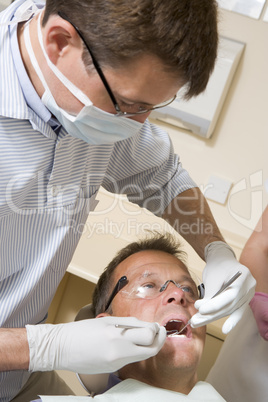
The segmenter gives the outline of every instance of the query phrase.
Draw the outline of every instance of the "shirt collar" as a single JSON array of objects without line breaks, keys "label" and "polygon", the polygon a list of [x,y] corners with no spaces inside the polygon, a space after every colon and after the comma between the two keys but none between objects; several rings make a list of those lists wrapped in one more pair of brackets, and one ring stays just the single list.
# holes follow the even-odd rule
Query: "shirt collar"
[{"label": "shirt collar", "polygon": [[[12,4],[0,14],[0,74],[1,81],[0,96],[0,115],[10,118],[29,120],[35,130],[39,131],[46,136],[55,140],[58,137],[50,126],[51,120],[51,114],[43,104],[40,98],[33,87],[24,67],[20,54],[17,37],[17,24],[6,26],[1,24],[11,20],[15,12],[24,1],[19,1]],[[39,2],[43,8],[44,2]]]}]

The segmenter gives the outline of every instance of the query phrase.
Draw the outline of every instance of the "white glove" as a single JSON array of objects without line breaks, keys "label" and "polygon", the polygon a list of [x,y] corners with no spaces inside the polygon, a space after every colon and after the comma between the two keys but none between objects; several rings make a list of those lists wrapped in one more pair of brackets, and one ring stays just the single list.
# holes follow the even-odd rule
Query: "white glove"
[{"label": "white glove", "polygon": [[[227,334],[237,323],[241,318],[246,307],[254,295],[256,282],[248,268],[242,265],[237,261],[234,253],[230,246],[220,240],[207,245],[205,249],[205,255],[206,265],[203,272],[203,280],[205,287],[205,297],[195,302],[195,307],[200,311],[191,318],[191,327],[198,327],[219,319],[228,315],[231,315],[225,322],[222,328],[223,333]],[[238,270],[243,273],[229,287],[216,297],[212,299],[215,293],[220,289],[222,285],[230,279]]]},{"label": "white glove", "polygon": [[[149,323],[130,317],[105,317],[101,318],[85,320],[63,324],[54,325],[50,324],[36,325],[26,325],[30,354],[30,358],[29,371],[48,371],[56,369],[68,370],[85,374],[92,374],[113,372],[125,365],[134,362],[146,359],[157,354],[165,342],[166,336],[166,331],[164,327],[160,327],[158,323]],[[115,327],[115,324],[132,325],[139,328],[125,329]]]}]

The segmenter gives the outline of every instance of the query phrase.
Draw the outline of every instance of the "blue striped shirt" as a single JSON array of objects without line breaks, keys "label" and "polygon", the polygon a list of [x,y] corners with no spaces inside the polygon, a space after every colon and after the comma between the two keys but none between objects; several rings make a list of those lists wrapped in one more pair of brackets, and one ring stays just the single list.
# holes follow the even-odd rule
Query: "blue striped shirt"
[{"label": "blue striped shirt", "polygon": [[[95,197],[101,185],[110,192],[127,194],[129,200],[149,209],[157,215],[161,215],[163,211],[176,195],[196,185],[182,167],[178,156],[174,154],[171,142],[167,134],[159,128],[146,121],[142,129],[132,138],[108,145],[91,145],[72,137],[52,119],[50,113],[41,102],[27,75],[20,57],[16,33],[17,25],[11,26],[0,25],[0,147],[1,151],[0,164],[0,327],[23,327],[27,324],[44,323],[50,303],[74,253],[80,237],[79,225],[86,223],[89,211],[93,210],[96,204]],[[13,398],[27,380],[29,373],[21,371],[0,373],[0,402],[5,402]],[[0,24],[11,19],[18,5],[22,4],[24,0],[18,0],[0,14]]]}]

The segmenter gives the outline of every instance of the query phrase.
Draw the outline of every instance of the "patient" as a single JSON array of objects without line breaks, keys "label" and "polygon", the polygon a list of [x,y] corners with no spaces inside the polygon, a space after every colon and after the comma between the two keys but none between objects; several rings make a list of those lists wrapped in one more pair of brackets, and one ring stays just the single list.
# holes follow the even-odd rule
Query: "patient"
[{"label": "patient", "polygon": [[221,394],[229,402],[236,402],[238,401],[249,402],[255,401],[260,402],[266,402],[268,393],[268,309],[268,208],[267,206],[258,224],[246,244],[240,258],[241,263],[246,265],[250,270],[257,282],[255,295],[246,310],[242,318],[234,329],[228,334],[220,353],[207,379]]},{"label": "patient", "polygon": [[[210,384],[203,382],[198,382],[197,373],[197,368],[201,358],[205,341],[206,330],[205,326],[193,329],[188,325],[181,335],[177,334],[180,330],[196,312],[194,303],[199,297],[198,289],[189,272],[184,262],[184,256],[171,236],[158,234],[151,238],[133,243],[121,250],[108,266],[100,278],[96,287],[93,298],[93,305],[96,316],[100,318],[108,315],[119,316],[133,316],[148,322],[157,322],[166,328],[167,335],[165,344],[157,355],[149,359],[128,365],[119,370],[117,379],[104,394],[95,396],[93,400],[100,401],[112,400],[121,401],[159,401],[168,398],[169,402],[176,401],[225,401]],[[44,402],[53,400],[58,401],[58,397],[47,397],[41,397]],[[70,397],[70,401],[79,401],[81,397]],[[126,328],[118,328],[119,331],[130,331]]]}]

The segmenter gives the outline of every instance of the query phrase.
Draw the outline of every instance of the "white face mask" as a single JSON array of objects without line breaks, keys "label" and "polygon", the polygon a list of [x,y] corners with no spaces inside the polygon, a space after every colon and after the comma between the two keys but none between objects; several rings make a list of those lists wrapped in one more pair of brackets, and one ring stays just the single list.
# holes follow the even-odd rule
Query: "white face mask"
[{"label": "white face mask", "polygon": [[119,117],[104,111],[94,106],[88,97],[67,78],[61,72],[50,60],[44,48],[41,29],[41,12],[38,21],[38,36],[39,42],[48,65],[53,72],[62,83],[84,106],[77,116],[70,114],[58,106],[47,84],[37,61],[31,44],[29,32],[29,24],[26,25],[24,32],[25,44],[33,66],[45,89],[42,99],[44,104],[59,121],[69,134],[74,137],[81,139],[88,143],[97,145],[113,143],[130,137],[137,133],[142,128],[142,123],[123,117]]}]

